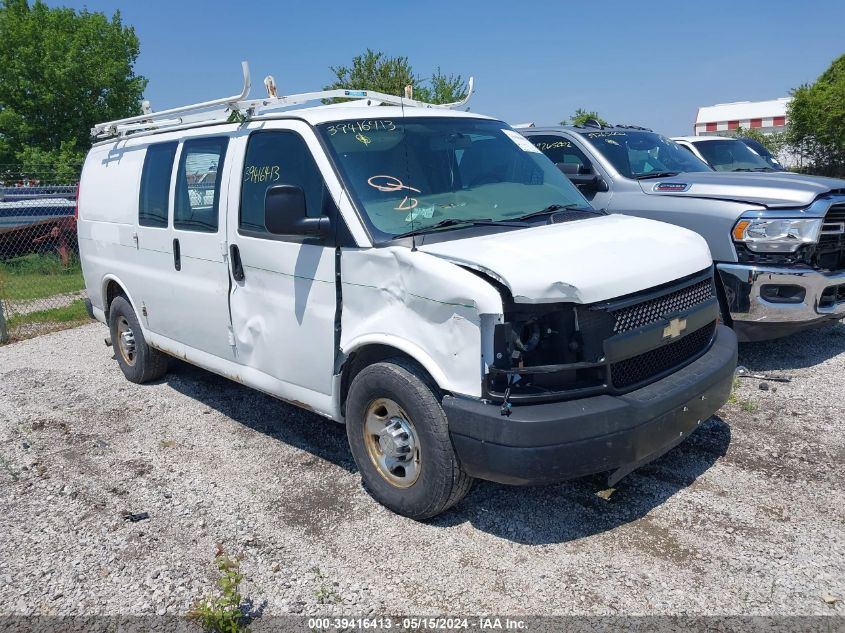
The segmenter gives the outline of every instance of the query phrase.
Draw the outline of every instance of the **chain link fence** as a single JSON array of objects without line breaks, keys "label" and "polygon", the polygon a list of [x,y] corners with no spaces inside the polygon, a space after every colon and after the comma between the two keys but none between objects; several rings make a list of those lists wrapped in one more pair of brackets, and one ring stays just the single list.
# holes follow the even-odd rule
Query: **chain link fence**
[{"label": "chain link fence", "polygon": [[52,185],[49,181],[31,177],[12,179],[7,176],[0,183],[0,343],[27,338],[46,332],[79,324],[88,320],[84,300],[86,296],[79,258],[75,212],[77,185]]}]

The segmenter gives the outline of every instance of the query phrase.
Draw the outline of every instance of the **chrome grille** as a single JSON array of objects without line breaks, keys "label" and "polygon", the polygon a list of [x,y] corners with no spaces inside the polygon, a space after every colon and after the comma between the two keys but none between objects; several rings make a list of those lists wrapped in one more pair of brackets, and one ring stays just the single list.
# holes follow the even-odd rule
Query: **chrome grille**
[{"label": "chrome grille", "polygon": [[832,205],[825,216],[822,229],[816,249],[815,256],[815,265],[825,270],[842,270],[845,266],[845,204]]},{"label": "chrome grille", "polygon": [[613,334],[619,334],[624,333],[659,321],[670,315],[688,310],[709,300],[714,296],[714,292],[712,280],[708,278],[699,282],[656,298],[650,299],[634,305],[609,312],[615,319]]}]

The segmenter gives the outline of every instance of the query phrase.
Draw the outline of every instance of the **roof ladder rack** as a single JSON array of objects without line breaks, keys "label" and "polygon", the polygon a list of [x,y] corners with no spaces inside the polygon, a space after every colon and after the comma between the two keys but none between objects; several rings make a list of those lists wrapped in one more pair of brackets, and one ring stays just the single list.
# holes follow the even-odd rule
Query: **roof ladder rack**
[{"label": "roof ladder rack", "polygon": [[[149,111],[145,102],[145,114],[97,124],[91,130],[92,138],[99,139],[115,136],[124,136],[130,133],[154,130],[180,125],[187,122],[180,115],[195,114],[215,108],[224,107],[232,112],[236,112],[248,119],[263,113],[278,109],[301,105],[313,101],[337,98],[368,101],[367,105],[378,105],[385,103],[402,106],[453,109],[463,107],[468,102],[474,91],[474,81],[471,76],[468,81],[466,94],[460,101],[444,104],[433,104],[406,97],[396,96],[374,91],[338,89],[310,92],[285,96],[276,96],[276,87],[272,76],[268,76],[264,82],[269,94],[268,98],[247,100],[251,85],[248,62],[242,61],[243,87],[240,94],[195,104],[155,112]],[[189,122],[193,123],[221,121],[220,112],[208,112],[208,119],[196,118]],[[406,95],[412,92],[406,88]]]}]

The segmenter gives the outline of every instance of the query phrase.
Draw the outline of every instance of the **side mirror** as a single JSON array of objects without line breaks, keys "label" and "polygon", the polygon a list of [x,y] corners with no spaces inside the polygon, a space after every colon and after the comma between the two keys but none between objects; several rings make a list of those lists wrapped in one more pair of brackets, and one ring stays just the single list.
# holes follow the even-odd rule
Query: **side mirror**
[{"label": "side mirror", "polygon": [[265,226],[270,233],[276,235],[300,235],[321,237],[329,233],[330,221],[327,216],[311,217],[307,216],[305,193],[301,187],[294,185],[275,185],[267,189],[265,196],[264,215]]},{"label": "side mirror", "polygon": [[574,163],[558,162],[560,163],[556,163],[556,167],[564,174],[568,176],[575,175],[579,174],[580,164]]},{"label": "side mirror", "polygon": [[[592,168],[586,168],[574,163],[555,163],[559,170],[568,177],[573,184],[581,190],[595,192],[605,192],[609,190],[608,185],[602,177],[594,172]],[[587,173],[582,172],[587,171]]]}]

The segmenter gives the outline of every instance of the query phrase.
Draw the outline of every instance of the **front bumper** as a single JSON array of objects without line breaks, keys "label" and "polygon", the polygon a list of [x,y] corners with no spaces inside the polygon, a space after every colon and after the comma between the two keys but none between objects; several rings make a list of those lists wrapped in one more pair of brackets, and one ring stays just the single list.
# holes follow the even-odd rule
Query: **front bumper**
[{"label": "front bumper", "polygon": [[637,390],[618,396],[604,395],[561,402],[513,406],[511,416],[503,417],[497,404],[448,396],[442,402],[448,418],[451,437],[463,469],[473,477],[511,484],[551,483],[589,474],[612,471],[611,484],[637,467],[658,457],[683,440],[725,403],[731,391],[737,356],[737,341],[733,331],[719,325],[713,344],[703,356],[677,372]]},{"label": "front bumper", "polygon": [[[757,266],[744,264],[718,264],[717,268],[733,324],[740,341],[762,340],[780,337],[816,324],[845,316],[845,272],[825,273],[811,269]],[[766,290],[773,287],[789,288],[792,295],[784,298],[773,298]]]}]

